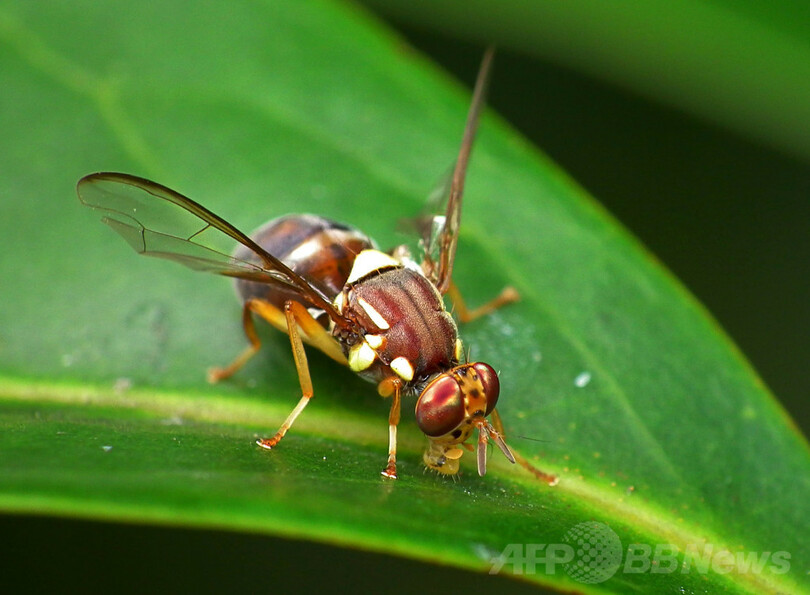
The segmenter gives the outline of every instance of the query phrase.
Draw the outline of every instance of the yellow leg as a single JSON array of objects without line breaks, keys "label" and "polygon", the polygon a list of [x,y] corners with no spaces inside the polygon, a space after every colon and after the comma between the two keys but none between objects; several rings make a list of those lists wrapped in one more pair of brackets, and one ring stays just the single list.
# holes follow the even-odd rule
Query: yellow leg
[{"label": "yellow leg", "polygon": [[287,331],[289,335],[296,367],[302,392],[302,396],[298,403],[273,437],[268,439],[257,440],[257,445],[270,450],[279,443],[313,396],[313,389],[304,346],[299,333],[299,326],[308,324],[307,318],[313,320],[308,311],[300,303],[289,301],[285,303],[285,314],[287,322]]},{"label": "yellow leg", "polygon": [[398,378],[392,382],[393,386],[392,401],[389,417],[389,443],[388,460],[386,468],[380,473],[384,476],[393,479],[397,479],[396,462],[397,428],[400,418],[401,400],[400,396],[402,383]]},{"label": "yellow leg", "polygon": [[[559,478],[555,475],[543,471],[535,467],[515,451],[510,449],[513,456],[516,462],[532,474],[538,479],[545,482],[550,486],[554,486],[559,482]],[[500,435],[503,440],[506,438],[502,420],[496,408],[491,412],[491,421],[494,428]]]},{"label": "yellow leg", "polygon": [[252,315],[254,303],[260,300],[248,300],[243,305],[242,319],[244,332],[250,344],[228,365],[222,368],[211,368],[208,372],[208,381],[212,383],[218,382],[231,376],[244,366],[259,350],[261,346],[261,342],[256,332]]},{"label": "yellow leg", "polygon": [[451,282],[447,293],[453,304],[455,313],[461,323],[466,323],[488,314],[501,307],[507,304],[519,301],[520,297],[516,289],[510,286],[505,287],[498,296],[483,305],[473,309],[468,308],[457,286]]}]

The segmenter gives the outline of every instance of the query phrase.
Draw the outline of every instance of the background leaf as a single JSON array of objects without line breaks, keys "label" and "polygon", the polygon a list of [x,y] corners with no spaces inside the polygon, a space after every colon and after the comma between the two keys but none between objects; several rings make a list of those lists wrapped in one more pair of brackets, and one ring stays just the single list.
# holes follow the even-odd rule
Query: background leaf
[{"label": "background leaf", "polygon": [[[518,0],[496,4],[489,0],[460,0],[400,2],[389,0],[363,0],[367,4],[397,19],[459,36],[493,42],[559,63],[630,89],[655,100],[720,123],[806,160],[810,155],[810,84],[810,11],[806,3],[789,0],[766,2],[755,0],[717,0],[708,3],[697,0],[654,0],[642,3],[608,4],[595,0],[575,0],[565,3]],[[497,18],[486,18],[497,7]]]},{"label": "background leaf", "polygon": [[[210,388],[204,383],[204,367],[224,362],[243,346],[236,305],[226,282],[135,256],[77,204],[72,190],[78,177],[93,170],[122,170],[155,179],[197,199],[245,230],[288,210],[311,211],[351,222],[386,243],[398,218],[412,214],[455,156],[468,98],[359,11],[333,3],[243,3],[189,13],[184,3],[140,6],[117,20],[117,6],[74,3],[43,10],[20,2],[1,9],[2,127],[7,133],[2,158],[3,237],[18,238],[0,258],[4,305],[0,317],[3,470],[0,503],[6,510],[249,530],[314,539],[482,570],[510,543],[558,543],[577,522],[604,521],[628,544],[707,543],[741,552],[788,551],[791,572],[680,574],[617,574],[602,590],[661,588],[796,591],[806,587],[807,547],[802,530],[808,478],[807,446],[747,366],[697,304],[608,216],[563,175],[492,115],[484,120],[471,169],[456,280],[472,303],[480,303],[508,282],[520,288],[524,301],[463,329],[475,356],[501,369],[504,413],[515,447],[564,479],[552,490],[502,462],[482,481],[468,468],[458,484],[421,474],[419,432],[403,423],[402,479],[393,485],[377,477],[384,460],[386,407],[367,385],[322,357],[311,357],[317,398],[282,447],[270,455],[254,448],[252,436],[274,429],[295,401],[297,382],[285,338],[267,333],[263,355],[233,382]],[[567,589],[586,588],[558,570],[554,575],[535,574],[524,578]]]}]

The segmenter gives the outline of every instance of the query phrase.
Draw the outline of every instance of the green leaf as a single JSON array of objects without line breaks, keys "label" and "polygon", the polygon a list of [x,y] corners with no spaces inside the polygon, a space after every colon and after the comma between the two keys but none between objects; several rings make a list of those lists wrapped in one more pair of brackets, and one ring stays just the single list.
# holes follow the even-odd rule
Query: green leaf
[{"label": "green leaf", "polygon": [[[192,11],[182,2],[130,6],[123,20],[118,6],[78,1],[41,10],[33,3],[6,3],[0,10],[0,196],[2,306],[0,318],[0,508],[9,511],[258,531],[380,551],[487,572],[502,551],[528,553],[530,544],[571,545],[582,522],[605,522],[621,541],[626,566],[630,552],[665,552],[670,543],[677,571],[662,558],[640,572],[625,566],[600,586],[575,580],[577,566],[558,564],[525,566],[515,557],[499,571],[560,589],[608,592],[640,590],[809,592],[806,520],[810,467],[807,444],[710,317],[609,215],[493,114],[485,115],[471,163],[455,279],[471,304],[483,303],[508,283],[520,289],[522,300],[462,329],[474,357],[491,363],[501,372],[501,408],[512,446],[541,468],[561,474],[560,484],[552,489],[496,456],[485,479],[465,460],[457,482],[422,473],[422,438],[406,414],[400,428],[400,480],[381,479],[387,444],[387,404],[364,382],[319,354],[310,355],[316,397],[279,448],[270,453],[255,448],[254,437],[274,431],[299,397],[298,382],[285,336],[267,331],[262,353],[230,382],[208,386],[204,369],[228,362],[245,344],[230,283],[136,255],[75,200],[74,183],[89,171],[120,170],[157,180],[201,202],[245,231],[285,211],[314,212],[355,224],[388,246],[403,241],[394,231],[396,220],[413,215],[456,155],[469,94],[404,47],[393,35],[353,6],[329,2],[235,2]],[[680,570],[692,546],[700,557],[687,572]],[[747,568],[753,554],[763,560],[762,568]]]}]

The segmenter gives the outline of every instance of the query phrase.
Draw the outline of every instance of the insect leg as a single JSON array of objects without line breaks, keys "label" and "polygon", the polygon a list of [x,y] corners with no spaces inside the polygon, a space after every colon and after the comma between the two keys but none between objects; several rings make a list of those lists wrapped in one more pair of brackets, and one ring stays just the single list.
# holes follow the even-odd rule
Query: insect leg
[{"label": "insect leg", "polygon": [[[513,450],[511,452],[516,462],[532,474],[538,479],[545,482],[550,486],[554,486],[559,482],[559,478],[555,475],[543,471],[535,467],[519,454]],[[503,441],[506,438],[502,420],[497,410],[498,409],[494,409],[491,414],[491,421],[495,430],[500,436]]]},{"label": "insect leg", "polygon": [[[255,313],[279,330],[287,334],[288,327],[285,313],[266,301],[258,299],[249,299],[243,305],[243,325],[245,334],[250,344],[245,350],[236,357],[231,364],[223,368],[213,368],[209,370],[208,375],[209,382],[215,383],[231,376],[244,366],[259,350],[261,343],[255,329],[255,325],[252,315]],[[300,316],[297,321],[303,333],[302,340],[317,348],[339,363],[347,366],[347,361],[339,345],[329,332],[319,323],[302,307],[307,316]]]},{"label": "insect leg", "polygon": [[469,309],[466,304],[457,286],[451,282],[447,294],[451,300],[458,318],[461,323],[466,323],[485,315],[489,314],[499,308],[513,302],[519,301],[520,296],[516,289],[510,286],[505,287],[498,296],[486,303],[474,309]]},{"label": "insect leg", "polygon": [[303,305],[298,302],[287,302],[287,304],[294,304],[296,315],[296,321],[301,332],[301,339],[306,343],[318,349],[334,360],[343,365],[348,366],[348,362],[340,345],[330,332],[319,323],[309,312]]},{"label": "insect leg", "polygon": [[393,384],[392,402],[389,417],[389,445],[388,460],[386,468],[380,473],[384,476],[393,479],[397,479],[396,462],[397,426],[400,420],[400,410],[401,400],[400,396],[401,390],[401,383],[398,379],[394,379]]},{"label": "insect leg", "polygon": [[287,323],[287,331],[289,335],[296,367],[302,392],[302,396],[298,403],[272,438],[258,440],[256,444],[270,450],[277,445],[309,402],[313,395],[313,389],[304,346],[299,331],[299,325],[307,325],[309,319],[316,323],[303,305],[293,301],[286,301],[284,311]]},{"label": "insect leg", "polygon": [[262,304],[267,306],[277,314],[276,318],[284,319],[280,311],[272,307],[271,305],[256,299],[246,300],[243,306],[242,318],[244,331],[250,345],[243,350],[230,364],[222,368],[211,368],[208,372],[208,378],[209,382],[214,383],[230,377],[240,369],[257,353],[261,346],[260,340],[256,332],[252,313],[255,311],[276,326],[275,322],[266,317],[271,313],[267,312],[262,313]]}]

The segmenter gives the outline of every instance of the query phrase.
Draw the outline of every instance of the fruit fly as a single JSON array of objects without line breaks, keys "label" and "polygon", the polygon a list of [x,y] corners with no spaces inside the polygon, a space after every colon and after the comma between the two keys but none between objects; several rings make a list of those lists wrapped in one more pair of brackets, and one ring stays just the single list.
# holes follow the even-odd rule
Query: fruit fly
[{"label": "fruit fly", "polygon": [[[453,317],[445,308],[442,296],[449,293],[463,322],[518,298],[516,291],[507,287],[495,300],[476,310],[468,311],[451,281],[459,227],[465,174],[483,102],[493,55],[489,49],[482,60],[461,146],[450,183],[444,216],[432,217],[422,233],[423,261],[415,262],[404,245],[387,252],[380,251],[374,241],[357,229],[314,215],[289,215],[274,219],[249,236],[194,201],[153,181],[121,173],[94,173],[79,180],[77,190],[81,203],[104,212],[103,221],[121,235],[138,253],[173,260],[191,268],[236,278],[236,287],[243,304],[242,322],[249,345],[230,365],[208,372],[211,382],[227,378],[244,365],[261,347],[253,322],[255,314],[289,336],[303,396],[272,438],[259,439],[258,445],[269,450],[277,446],[314,395],[304,345],[306,342],[376,385],[381,396],[390,398],[388,459],[382,475],[397,478],[396,457],[397,435],[402,395],[417,395],[415,410],[417,424],[429,441],[422,459],[427,467],[445,475],[457,474],[464,447],[477,452],[478,474],[485,475],[488,441],[493,441],[512,464],[517,459],[504,440],[502,424],[496,410],[500,389],[497,372],[486,362],[467,362]],[[477,430],[477,449],[466,442]],[[552,483],[554,478],[533,469],[537,476]]]}]

